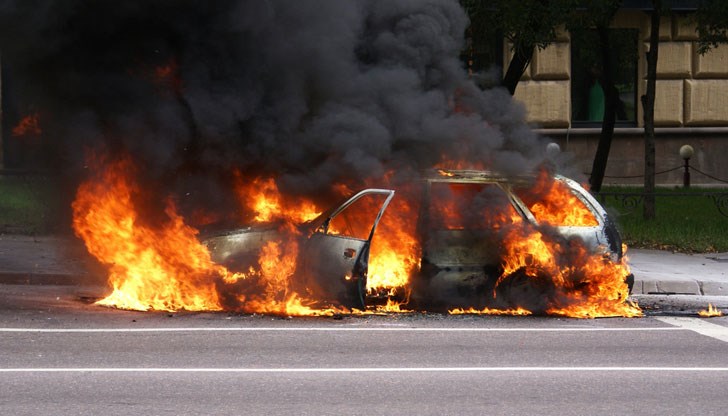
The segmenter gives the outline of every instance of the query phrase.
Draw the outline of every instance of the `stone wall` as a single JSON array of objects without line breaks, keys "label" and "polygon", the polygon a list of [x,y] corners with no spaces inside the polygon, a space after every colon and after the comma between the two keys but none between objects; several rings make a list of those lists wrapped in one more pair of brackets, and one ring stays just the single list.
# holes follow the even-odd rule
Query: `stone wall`
[{"label": "stone wall", "polygon": [[[543,127],[551,127],[556,128],[569,126],[571,115],[571,85],[570,81],[571,65],[571,55],[568,32],[561,30],[556,41],[544,49],[535,51],[531,63],[527,68],[518,85],[514,96],[515,99],[524,103],[526,107],[529,121]],[[512,54],[510,45],[506,45],[504,49],[505,53],[503,67],[506,68]]]},{"label": "stone wall", "polygon": [[[655,110],[657,172],[684,164],[677,153],[682,145],[689,144],[695,148],[695,155],[691,160],[691,165],[717,178],[728,180],[728,45],[723,45],[701,56],[697,52],[695,28],[685,16],[672,16],[661,19]],[[550,137],[574,156],[576,168],[585,173],[590,171],[599,136],[599,128],[571,128],[571,57],[568,33],[562,31],[557,41],[545,49],[536,52],[516,90],[515,99],[523,102],[527,110],[528,120],[542,133]],[[606,174],[605,183],[618,184],[642,184],[644,153],[643,110],[638,102],[637,126],[633,128],[616,128]],[[646,88],[646,53],[649,48],[649,16],[645,13],[630,11],[620,11],[614,21],[614,27],[639,29],[637,97],[644,95]],[[682,170],[657,175],[657,183],[664,185],[682,185]],[[694,173],[691,178],[693,183],[726,186],[725,183]],[[504,68],[510,58],[506,51]]]},{"label": "stone wall", "polygon": [[[658,63],[657,102],[655,113],[656,126],[728,126],[728,46],[718,47],[703,55],[698,54],[695,29],[687,20],[674,17],[670,19],[663,19],[671,30],[661,40]],[[649,49],[646,43],[643,48]]]},{"label": "stone wall", "polygon": [[[666,17],[661,20],[655,113],[656,126],[672,127],[689,126],[728,126],[728,44],[713,50],[702,56],[698,54],[694,27],[686,17]],[[571,126],[571,56],[568,32],[561,31],[557,41],[543,50],[536,51],[516,90],[515,98],[526,105],[529,121],[545,128],[560,128]],[[639,96],[644,94],[646,87],[646,65],[644,57],[649,48],[649,23],[647,14],[623,11],[618,14],[613,27],[640,29],[640,42],[638,46],[638,70],[641,75],[637,87]],[[510,46],[505,46],[504,69],[510,59]],[[641,127],[643,116],[641,106],[638,106],[637,124]]]},{"label": "stone wall", "polygon": [[[658,128],[656,144],[656,172],[672,171],[656,175],[656,184],[668,186],[681,186],[683,182],[683,169],[671,170],[683,166],[684,162],[679,155],[680,146],[688,144],[694,148],[694,154],[689,163],[693,167],[719,180],[705,176],[693,170],[691,176],[691,184],[698,185],[728,187],[728,128]],[[644,162],[644,133],[642,128],[620,129],[613,139],[604,181],[604,185],[639,185],[643,184]],[[541,129],[540,132],[560,145],[563,151],[569,154],[572,159],[568,167],[587,178],[590,172],[600,133],[598,129]]]}]

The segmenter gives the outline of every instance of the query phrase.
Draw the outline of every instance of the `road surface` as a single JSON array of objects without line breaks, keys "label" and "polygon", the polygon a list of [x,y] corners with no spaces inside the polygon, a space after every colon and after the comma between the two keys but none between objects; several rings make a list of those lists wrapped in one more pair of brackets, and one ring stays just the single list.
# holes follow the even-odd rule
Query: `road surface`
[{"label": "road surface", "polygon": [[59,287],[0,285],[0,414],[26,415],[51,414],[255,414],[278,415],[405,414],[428,415],[459,414],[551,414],[555,415],[614,414],[724,414],[728,404],[728,319],[662,315],[636,319],[579,320],[539,317],[452,316],[429,314],[331,318],[285,318],[217,313],[144,313],[115,310],[84,303],[84,297]]}]

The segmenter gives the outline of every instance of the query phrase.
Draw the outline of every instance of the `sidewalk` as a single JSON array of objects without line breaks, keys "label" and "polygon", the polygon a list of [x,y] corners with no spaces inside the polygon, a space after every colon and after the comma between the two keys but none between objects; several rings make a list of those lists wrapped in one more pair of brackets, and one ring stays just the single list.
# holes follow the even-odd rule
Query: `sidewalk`
[{"label": "sidewalk", "polygon": [[0,284],[43,284],[66,285],[83,285],[104,284],[106,279],[104,270],[87,252],[82,241],[70,236],[42,236],[0,235]]},{"label": "sidewalk", "polygon": [[[106,279],[105,271],[86,251],[82,242],[73,237],[0,235],[0,284],[45,284],[68,285],[103,285]],[[640,295],[660,295],[671,294],[717,296],[728,296],[728,253],[690,255],[654,250],[629,249],[627,253],[632,272],[635,276],[635,282],[632,294]]]},{"label": "sidewalk", "polygon": [[635,277],[635,283],[631,294],[677,294],[719,296],[728,296],[728,253],[694,254],[690,255],[657,250],[629,249],[627,252],[628,262]]}]

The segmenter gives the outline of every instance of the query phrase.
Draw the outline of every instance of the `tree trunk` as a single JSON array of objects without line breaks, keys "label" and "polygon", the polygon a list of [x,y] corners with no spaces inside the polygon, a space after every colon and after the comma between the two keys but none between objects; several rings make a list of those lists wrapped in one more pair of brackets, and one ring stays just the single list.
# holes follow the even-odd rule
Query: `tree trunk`
[{"label": "tree trunk", "polygon": [[[514,53],[507,70],[502,80],[502,86],[506,87],[511,95],[514,95],[518,83],[526,68],[531,61],[537,45],[531,40],[525,40],[521,37],[516,37],[513,41]],[[525,14],[524,19],[527,19],[528,25],[534,33],[544,33],[544,28],[553,23],[543,19],[541,14],[534,12],[530,12]],[[542,10],[549,8],[550,4],[549,0],[538,0],[541,6]],[[486,4],[489,2],[482,2]]]},{"label": "tree trunk", "polygon": [[602,123],[602,127],[597,149],[595,156],[589,181],[591,191],[596,192],[600,192],[608,160],[616,119],[616,113],[618,94],[614,84],[608,28],[604,26],[598,26],[597,31],[599,39],[599,46],[602,59],[602,74],[601,85],[604,91],[605,97],[605,111]]},{"label": "tree trunk", "polygon": [[514,54],[510,62],[502,81],[502,85],[507,88],[510,94],[514,95],[518,83],[526,68],[531,61],[535,47],[532,45],[528,46],[523,46],[514,48]]},{"label": "tree trunk", "polygon": [[655,143],[654,120],[654,109],[656,90],[656,72],[658,56],[661,0],[652,0],[653,8],[651,19],[650,49],[647,55],[647,85],[645,95],[641,97],[644,113],[645,144],[644,161],[644,194],[643,217],[647,220],[655,219]]}]

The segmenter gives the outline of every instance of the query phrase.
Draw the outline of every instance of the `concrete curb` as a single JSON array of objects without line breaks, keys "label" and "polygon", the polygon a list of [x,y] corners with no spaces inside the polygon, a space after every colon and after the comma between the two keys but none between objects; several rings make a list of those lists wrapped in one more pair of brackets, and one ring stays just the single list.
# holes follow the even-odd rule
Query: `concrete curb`
[{"label": "concrete curb", "polygon": [[72,236],[42,236],[0,235],[0,284],[59,285],[91,285],[106,284],[106,271],[89,255],[82,242]]},{"label": "concrete curb", "polygon": [[692,295],[715,296],[728,296],[728,282],[705,282],[697,280],[640,280],[636,278],[632,294],[649,295]]},{"label": "concrete curb", "polygon": [[632,294],[657,295],[690,295],[713,296],[728,296],[728,253],[694,254],[675,253],[657,250],[631,249],[627,253],[631,270],[635,276],[635,283]]}]

